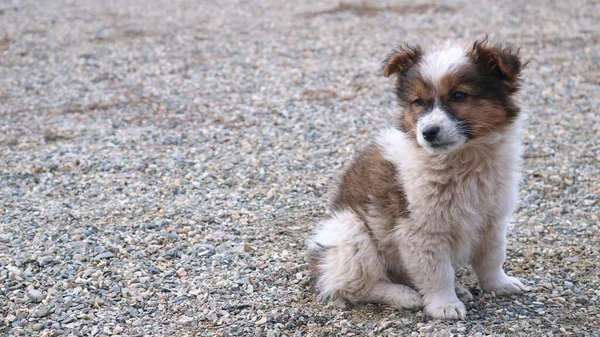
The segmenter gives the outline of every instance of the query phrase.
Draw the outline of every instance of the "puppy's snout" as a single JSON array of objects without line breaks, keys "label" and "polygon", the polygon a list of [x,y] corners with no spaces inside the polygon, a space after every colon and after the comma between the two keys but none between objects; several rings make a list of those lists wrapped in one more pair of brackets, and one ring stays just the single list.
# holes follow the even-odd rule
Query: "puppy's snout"
[{"label": "puppy's snout", "polygon": [[440,130],[441,129],[437,126],[429,126],[422,130],[422,132],[423,138],[427,141],[431,142],[432,141],[436,138]]}]

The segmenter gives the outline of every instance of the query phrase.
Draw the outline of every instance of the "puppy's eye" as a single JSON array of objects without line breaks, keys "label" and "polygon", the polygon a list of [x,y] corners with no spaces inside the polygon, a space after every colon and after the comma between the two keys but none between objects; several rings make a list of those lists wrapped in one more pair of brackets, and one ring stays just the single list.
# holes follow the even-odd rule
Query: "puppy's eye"
[{"label": "puppy's eye", "polygon": [[468,97],[468,94],[464,93],[465,92],[456,91],[451,97],[450,101],[453,102],[461,102],[465,101]]},{"label": "puppy's eye", "polygon": [[414,105],[419,106],[423,106],[424,104],[424,100],[420,98],[418,98],[413,101],[413,103]]}]

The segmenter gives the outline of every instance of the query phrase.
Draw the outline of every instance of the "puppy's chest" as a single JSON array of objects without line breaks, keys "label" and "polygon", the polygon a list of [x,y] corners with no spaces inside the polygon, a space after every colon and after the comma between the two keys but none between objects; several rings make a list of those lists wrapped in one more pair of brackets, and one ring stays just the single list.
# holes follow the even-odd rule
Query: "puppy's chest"
[{"label": "puppy's chest", "polygon": [[502,170],[495,168],[491,165],[472,168],[468,171],[457,169],[450,169],[443,171],[430,172],[424,171],[403,178],[406,187],[410,210],[415,220],[426,222],[422,225],[442,226],[451,231],[471,231],[484,224],[493,211],[503,188],[502,178],[503,180]]},{"label": "puppy's chest", "polygon": [[488,169],[455,176],[437,176],[430,180],[426,176],[422,176],[419,182],[414,183],[413,187],[408,189],[408,198],[411,203],[411,222],[409,231],[416,230],[424,234],[431,233],[442,234],[450,243],[453,264],[457,267],[466,265],[470,259],[473,250],[479,240],[479,234],[481,230],[489,221],[498,197],[498,192],[501,187],[496,172],[492,169]]}]

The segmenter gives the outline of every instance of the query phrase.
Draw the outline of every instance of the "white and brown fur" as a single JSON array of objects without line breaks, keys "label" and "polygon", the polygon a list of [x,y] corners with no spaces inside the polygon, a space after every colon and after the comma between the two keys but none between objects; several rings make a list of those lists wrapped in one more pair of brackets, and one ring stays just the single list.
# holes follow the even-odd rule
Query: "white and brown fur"
[{"label": "white and brown fur", "polygon": [[[463,319],[466,315],[465,305],[461,301],[473,299],[468,290],[455,282],[455,269],[470,264],[476,273],[481,289],[499,295],[519,293],[526,288],[518,279],[506,275],[502,267],[505,260],[506,234],[509,219],[516,205],[520,165],[520,112],[515,96],[519,89],[522,64],[516,50],[490,43],[485,39],[469,45],[448,42],[428,49],[407,46],[397,49],[384,62],[383,72],[386,77],[395,75],[398,99],[402,108],[394,127],[384,130],[344,173],[332,201],[332,216],[318,224],[314,234],[309,240],[309,264],[319,295],[323,298],[335,301],[384,303],[395,308],[423,308],[430,317],[443,319]],[[439,129],[433,140],[424,138],[424,130],[433,126]]]}]

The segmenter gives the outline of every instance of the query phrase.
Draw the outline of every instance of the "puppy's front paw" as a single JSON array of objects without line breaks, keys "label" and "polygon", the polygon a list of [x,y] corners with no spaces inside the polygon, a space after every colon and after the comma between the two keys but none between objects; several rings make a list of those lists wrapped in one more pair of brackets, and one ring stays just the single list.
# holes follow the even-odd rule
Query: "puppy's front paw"
[{"label": "puppy's front paw", "polygon": [[466,309],[464,304],[458,300],[451,302],[433,302],[429,304],[425,307],[425,311],[427,315],[433,318],[438,319],[465,319],[466,315]]},{"label": "puppy's front paw", "polygon": [[481,287],[485,292],[489,293],[493,291],[495,295],[501,296],[504,295],[512,295],[519,294],[524,291],[530,290],[516,277],[511,277],[504,275],[496,279],[488,284],[481,285]]}]

